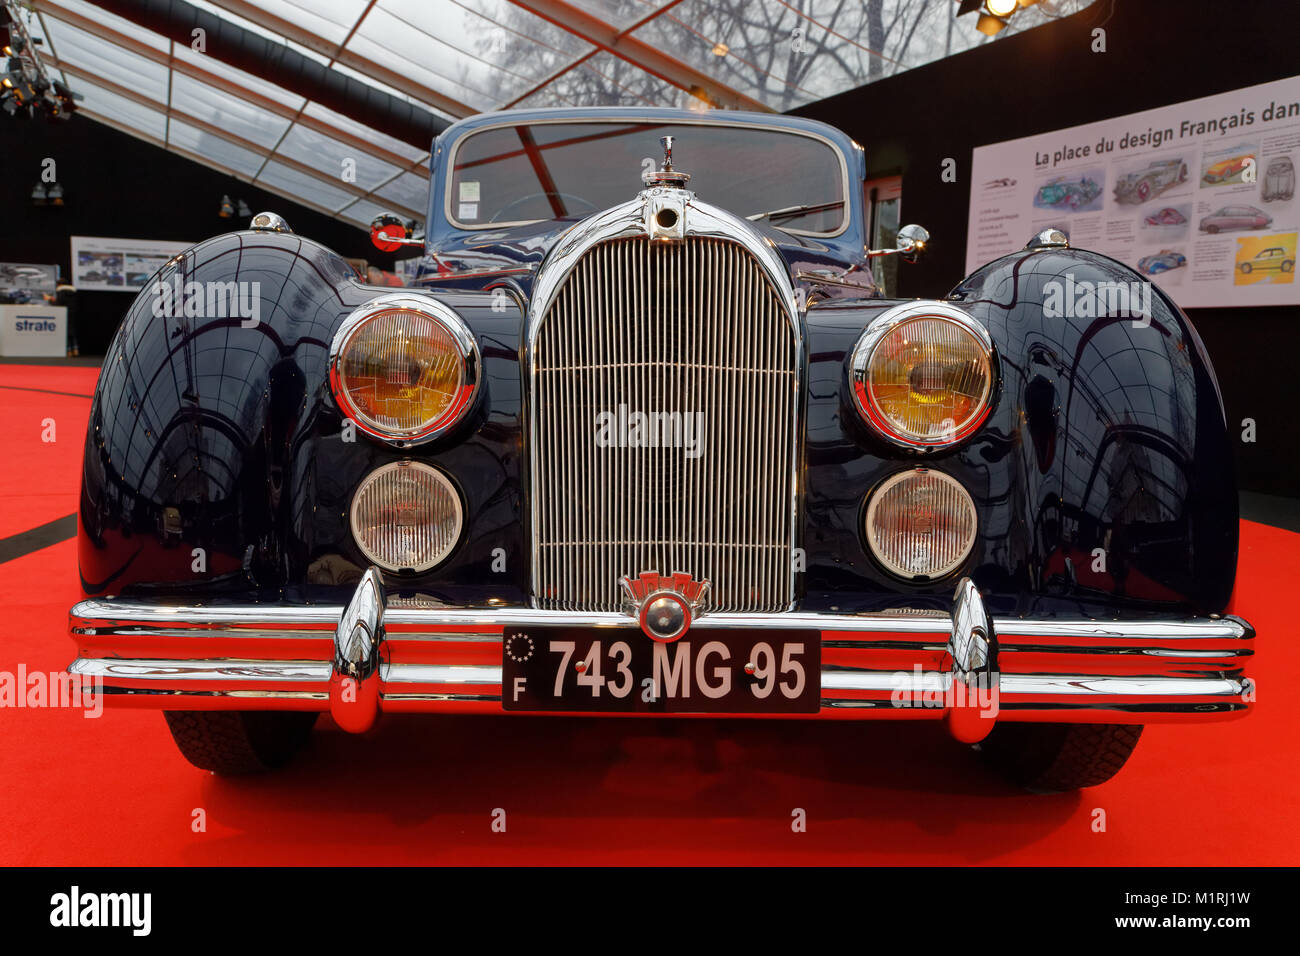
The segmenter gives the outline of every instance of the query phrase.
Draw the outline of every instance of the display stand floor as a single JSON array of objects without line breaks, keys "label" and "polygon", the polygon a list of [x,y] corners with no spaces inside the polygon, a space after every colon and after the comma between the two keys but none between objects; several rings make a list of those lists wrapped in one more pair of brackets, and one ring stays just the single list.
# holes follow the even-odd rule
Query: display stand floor
[{"label": "display stand floor", "polygon": [[[279,775],[229,780],[194,769],[180,757],[158,712],[109,709],[97,720],[72,710],[0,708],[0,864],[559,864],[563,863],[990,864],[1040,865],[1293,864],[1300,858],[1299,712],[1284,690],[1300,685],[1300,640],[1289,604],[1300,578],[1300,535],[1244,521],[1235,610],[1249,618],[1261,634],[1252,670],[1259,684],[1258,708],[1247,719],[1199,726],[1149,726],[1127,768],[1111,783],[1076,794],[1037,797],[1008,787],[936,723],[620,720],[500,717],[385,717],[370,734],[352,737],[322,717],[309,750]],[[75,513],[81,449],[96,369],[0,365],[0,427],[10,440],[0,461],[0,541]],[[73,652],[66,633],[68,607],[80,597],[73,539],[0,561],[0,671],[61,671]],[[56,441],[40,440],[46,418],[56,419]],[[797,810],[805,811],[806,833],[791,828]]]}]

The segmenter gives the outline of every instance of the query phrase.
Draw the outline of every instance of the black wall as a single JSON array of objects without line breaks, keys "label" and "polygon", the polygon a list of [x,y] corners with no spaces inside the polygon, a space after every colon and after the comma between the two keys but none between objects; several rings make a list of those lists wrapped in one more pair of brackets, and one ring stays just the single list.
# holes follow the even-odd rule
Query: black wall
[{"label": "black wall", "polygon": [[[918,222],[932,231],[933,243],[918,263],[900,266],[900,293],[907,296],[939,296],[951,289],[963,275],[970,186],[971,151],[975,147],[1059,129],[1300,74],[1300,20],[1295,3],[1283,0],[1223,4],[1222,0],[1098,0],[1089,8],[1071,17],[819,102],[795,112],[839,126],[864,145],[871,175],[903,174],[902,222]],[[1255,444],[1236,443],[1239,481],[1245,490],[1300,497],[1300,307],[1188,310],[1215,364],[1230,422],[1239,434],[1241,420],[1250,416],[1258,424]],[[945,184],[940,177],[942,161],[949,156],[957,161],[958,181]],[[1092,29],[1100,24],[1106,31],[1107,53],[1092,53]]]},{"label": "black wall", "polygon": [[[0,114],[0,143],[4,174],[0,182],[0,262],[57,263],[68,278],[71,235],[186,241],[197,241],[247,226],[247,219],[222,219],[217,215],[222,195],[244,199],[253,213],[269,210],[282,214],[296,233],[319,240],[345,257],[362,259],[389,269],[394,259],[373,247],[364,231],[79,115],[66,121],[20,120]],[[130,292],[90,291],[76,295],[81,354],[102,355],[120,319],[133,300]],[[55,158],[57,179],[65,191],[65,206],[33,206],[30,192],[40,179],[45,157]]]}]

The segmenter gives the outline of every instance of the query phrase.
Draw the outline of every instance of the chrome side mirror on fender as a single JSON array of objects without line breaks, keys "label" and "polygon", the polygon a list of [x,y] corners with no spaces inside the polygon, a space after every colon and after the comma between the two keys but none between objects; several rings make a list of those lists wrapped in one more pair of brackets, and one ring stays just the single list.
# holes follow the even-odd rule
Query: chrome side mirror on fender
[{"label": "chrome side mirror on fender", "polygon": [[923,251],[930,238],[928,230],[918,224],[909,224],[900,228],[896,236],[896,247],[891,249],[867,250],[866,257],[871,258],[888,255],[899,255],[905,260],[910,262],[915,260],[918,254]]}]

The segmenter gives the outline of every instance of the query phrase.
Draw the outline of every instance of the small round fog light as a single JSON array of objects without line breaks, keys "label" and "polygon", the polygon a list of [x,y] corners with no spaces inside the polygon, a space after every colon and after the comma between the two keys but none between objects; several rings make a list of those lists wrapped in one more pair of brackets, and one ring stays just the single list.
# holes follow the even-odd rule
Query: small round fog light
[{"label": "small round fog light", "polygon": [[939,578],[953,572],[967,559],[975,543],[977,528],[976,509],[971,496],[957,480],[941,472],[923,468],[917,468],[894,475],[877,488],[871,496],[866,510],[865,533],[871,552],[892,574],[911,579]]},{"label": "small round fog light", "polygon": [[459,495],[443,472],[424,463],[413,461],[398,461],[381,466],[363,479],[353,498],[350,515],[352,532],[359,548],[372,563],[388,571],[427,571],[444,561],[459,540],[463,524],[463,512]]}]

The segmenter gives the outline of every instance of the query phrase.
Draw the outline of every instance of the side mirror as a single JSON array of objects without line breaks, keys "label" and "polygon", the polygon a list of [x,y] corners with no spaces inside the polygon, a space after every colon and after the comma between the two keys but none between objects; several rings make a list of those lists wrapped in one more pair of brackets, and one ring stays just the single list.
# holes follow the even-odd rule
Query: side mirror
[{"label": "side mirror", "polygon": [[905,260],[911,262],[915,260],[920,252],[924,250],[930,238],[930,234],[924,227],[914,224],[908,224],[899,229],[896,236],[896,247],[891,249],[867,250],[867,257],[872,258],[888,255],[898,255]]},{"label": "side mirror", "polygon": [[909,224],[902,227],[897,234],[896,241],[898,254],[908,261],[914,261],[919,253],[923,251],[930,238],[928,230],[918,224]]},{"label": "side mirror", "polygon": [[409,238],[409,231],[401,219],[393,213],[380,213],[370,224],[370,235],[372,243],[380,250],[386,252],[394,252],[405,246],[415,245],[424,246],[424,240]]}]

